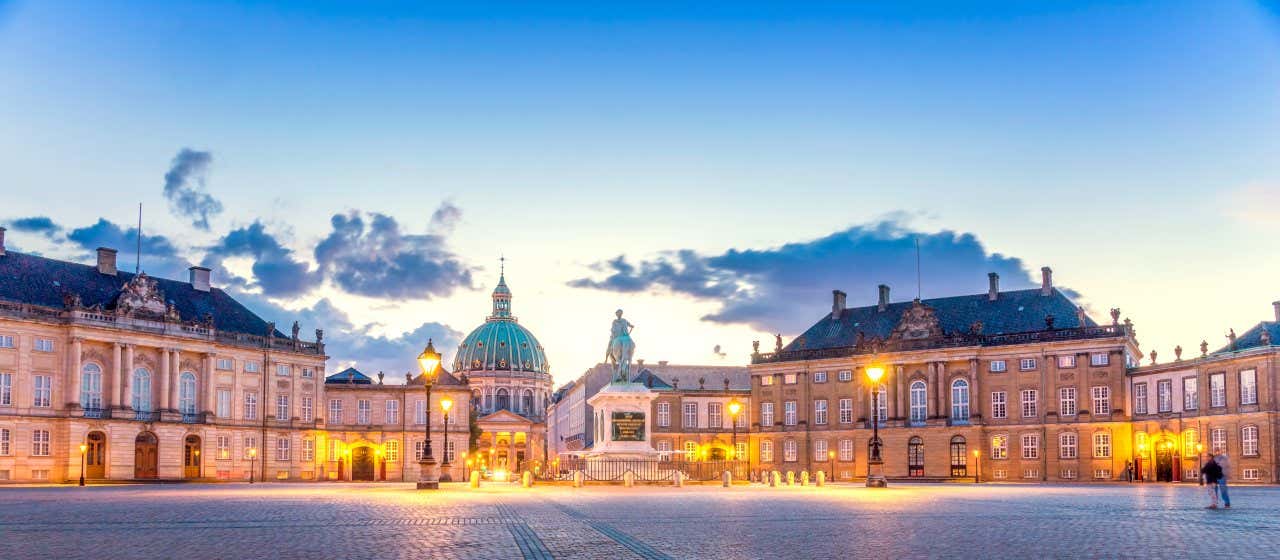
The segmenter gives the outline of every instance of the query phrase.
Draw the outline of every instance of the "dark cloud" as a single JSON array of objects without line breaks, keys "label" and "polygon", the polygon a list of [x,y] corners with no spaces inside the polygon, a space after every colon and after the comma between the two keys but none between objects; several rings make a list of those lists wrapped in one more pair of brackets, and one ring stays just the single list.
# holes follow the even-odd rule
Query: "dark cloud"
[{"label": "dark cloud", "polygon": [[[92,260],[98,247],[113,248],[119,250],[118,267],[123,270],[131,270],[138,247],[138,231],[136,227],[124,228],[101,217],[95,224],[86,227],[70,230],[66,239],[85,251],[88,259]],[[143,234],[141,240],[141,250],[140,257],[141,268],[150,275],[176,279],[184,278],[189,263],[181,257],[178,250],[167,237],[160,235],[149,235]]]},{"label": "dark cloud", "polygon": [[254,261],[252,267],[253,277],[252,282],[245,285],[259,287],[265,295],[275,297],[291,297],[307,293],[321,282],[319,271],[311,271],[309,264],[295,259],[293,251],[283,246],[271,233],[267,232],[261,222],[256,221],[251,225],[233,230],[223,237],[206,255],[204,266],[211,268],[216,273],[215,277],[234,284],[237,278],[223,267],[224,258],[235,256],[251,257]]},{"label": "dark cloud", "polygon": [[690,250],[681,250],[633,265],[623,255],[593,266],[605,276],[597,279],[582,278],[571,281],[570,286],[622,292],[635,292],[659,289],[720,303],[720,308],[702,319],[719,323],[739,323],[770,331],[797,332],[811,325],[816,319],[829,311],[832,288],[848,292],[848,306],[875,304],[879,283],[892,286],[894,301],[916,296],[916,239],[920,243],[923,297],[929,297],[986,292],[988,272],[998,272],[1004,289],[1032,287],[1029,274],[1020,259],[987,253],[981,242],[971,234],[946,231],[935,233],[915,233],[894,219],[853,227],[821,238],[767,249],[731,250],[718,255],[702,255]]},{"label": "dark cloud", "polygon": [[315,257],[322,272],[345,291],[365,296],[391,298],[428,298],[448,295],[458,288],[472,287],[471,270],[447,249],[445,237],[437,234],[404,234],[394,218],[378,213],[365,214],[354,212],[334,215],[331,220],[332,232],[315,248]]},{"label": "dark cloud", "polygon": [[49,217],[41,216],[28,217],[15,219],[10,222],[8,227],[16,231],[36,233],[52,238],[63,229]]},{"label": "dark cloud", "polygon": [[211,152],[199,151],[183,148],[175,157],[164,177],[165,182],[163,192],[170,205],[171,210],[177,215],[193,219],[193,225],[204,230],[209,230],[209,218],[218,215],[223,209],[222,204],[205,191],[208,170],[212,160]]}]

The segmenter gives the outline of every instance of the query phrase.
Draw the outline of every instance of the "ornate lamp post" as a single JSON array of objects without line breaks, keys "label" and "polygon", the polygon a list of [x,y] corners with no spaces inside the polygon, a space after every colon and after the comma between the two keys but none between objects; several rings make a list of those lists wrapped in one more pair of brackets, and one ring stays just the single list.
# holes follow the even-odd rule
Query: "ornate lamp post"
[{"label": "ornate lamp post", "polygon": [[445,397],[441,399],[440,404],[443,411],[444,427],[444,439],[443,460],[441,464],[441,470],[440,481],[451,482],[451,475],[448,468],[450,465],[450,460],[448,434],[449,430],[449,412],[453,403],[450,398]]},{"label": "ornate lamp post", "polygon": [[86,462],[86,455],[88,446],[82,442],[79,446],[82,462],[79,480],[79,486],[84,487],[86,484],[85,476]]},{"label": "ornate lamp post", "polygon": [[736,442],[736,433],[737,419],[742,407],[741,403],[733,399],[728,405],[728,410],[731,418],[732,434],[732,451],[731,458],[738,461]]},{"label": "ornate lamp post", "polygon": [[881,453],[881,443],[878,433],[878,427],[880,411],[879,396],[879,381],[884,374],[884,368],[877,366],[866,367],[866,374],[872,385],[873,399],[872,421],[873,425],[873,435],[869,458],[866,485],[868,487],[887,487],[887,481],[883,474],[883,463]]},{"label": "ornate lamp post", "polygon": [[254,483],[254,473],[256,470],[256,462],[257,448],[250,448],[248,452],[250,456],[251,460],[250,480],[249,483],[252,484]]},{"label": "ornate lamp post", "polygon": [[432,454],[431,437],[431,389],[439,373],[441,358],[440,354],[435,350],[431,339],[429,339],[427,346],[417,358],[421,369],[426,393],[425,416],[425,438],[423,454],[419,462],[420,474],[416,489],[439,489],[439,475],[437,463]]}]

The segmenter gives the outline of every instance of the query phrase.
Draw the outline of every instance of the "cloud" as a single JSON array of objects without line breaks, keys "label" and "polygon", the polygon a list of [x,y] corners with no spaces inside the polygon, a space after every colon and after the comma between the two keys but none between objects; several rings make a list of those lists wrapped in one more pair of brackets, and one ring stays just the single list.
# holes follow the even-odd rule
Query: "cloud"
[{"label": "cloud", "polygon": [[51,218],[43,216],[34,216],[11,220],[8,227],[16,231],[36,233],[52,238],[62,231],[62,227],[55,223]]},{"label": "cloud", "polygon": [[205,231],[209,231],[209,218],[222,212],[223,208],[221,203],[205,191],[208,170],[212,160],[211,152],[193,150],[184,147],[173,159],[169,171],[165,173],[163,193],[175,215],[193,219],[193,225]]},{"label": "cloud", "polygon": [[318,271],[311,271],[308,264],[296,259],[292,250],[285,247],[271,234],[267,232],[261,221],[255,221],[251,225],[233,230],[220,239],[207,254],[203,265],[214,270],[217,278],[224,278],[229,283],[234,283],[237,278],[223,266],[224,258],[238,256],[252,257],[253,283],[246,285],[260,288],[265,295],[276,297],[292,297],[308,293],[322,281]]},{"label": "cloud", "polygon": [[[321,269],[337,286],[350,293],[372,297],[391,298],[427,298],[450,295],[457,288],[472,287],[471,270],[447,249],[445,236],[437,234],[404,234],[394,218],[378,213],[363,214],[353,210],[347,214],[336,214],[331,218],[332,232],[315,247],[315,258]],[[446,202],[435,214],[454,215],[458,210]]]},{"label": "cloud", "polygon": [[[98,246],[117,249],[120,253],[118,262],[120,270],[128,270],[126,263],[134,259],[127,258],[138,250],[138,231],[137,227],[125,228],[101,217],[97,222],[89,226],[72,230],[67,235],[67,240],[84,250],[91,260]],[[143,234],[141,240],[140,267],[150,275],[177,279],[182,277],[190,265],[179,253],[177,247],[165,236]]]},{"label": "cloud", "polygon": [[461,209],[449,201],[444,201],[433,213],[430,220],[429,231],[442,235],[447,235],[452,233],[461,218]]},{"label": "cloud", "polygon": [[705,255],[684,248],[633,264],[623,255],[591,266],[604,277],[572,279],[570,286],[621,292],[665,291],[719,303],[719,309],[701,318],[709,322],[746,324],[769,332],[799,332],[829,310],[832,288],[847,291],[850,306],[875,304],[878,284],[887,284],[897,289],[895,301],[916,295],[916,238],[920,244],[923,297],[931,297],[986,292],[988,271],[1000,273],[1003,290],[1032,287],[1029,274],[1020,259],[989,253],[973,234],[952,232],[922,233],[910,230],[896,217],[857,226],[816,239],[765,249],[733,249],[717,255]]}]

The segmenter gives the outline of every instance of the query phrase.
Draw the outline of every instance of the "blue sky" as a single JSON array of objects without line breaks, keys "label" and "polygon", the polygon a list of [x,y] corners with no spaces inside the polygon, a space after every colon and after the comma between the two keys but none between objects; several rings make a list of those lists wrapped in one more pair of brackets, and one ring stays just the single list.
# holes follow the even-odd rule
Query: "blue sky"
[{"label": "blue sky", "polygon": [[[464,333],[485,316],[498,255],[507,255],[516,311],[547,347],[557,379],[565,381],[597,361],[611,309],[624,306],[637,324],[638,355],[654,360],[742,363],[751,340],[773,332],[795,335],[825,310],[830,288],[846,288],[853,304],[874,300],[874,283],[891,282],[896,298],[914,295],[912,259],[902,257],[903,236],[929,235],[924,256],[925,297],[984,291],[986,269],[1001,270],[1006,286],[1027,285],[1042,264],[1100,315],[1117,305],[1136,321],[1144,350],[1222,342],[1222,333],[1270,317],[1269,302],[1280,297],[1271,228],[1280,199],[1280,20],[1275,6],[1244,2],[810,4],[638,4],[214,3],[0,2],[0,184],[7,195],[0,222],[47,216],[67,232],[106,221],[128,227],[140,201],[147,207],[147,231],[165,237],[173,255],[152,255],[156,267],[217,261],[223,285],[250,293],[267,311],[349,324],[353,355],[334,358],[372,368],[399,367],[394,345],[409,333]],[[208,155],[183,192],[204,194],[221,206],[204,227],[164,196],[165,179],[183,150]],[[686,269],[727,260],[735,250],[816,271],[733,278],[736,291],[711,290],[731,269]],[[695,289],[635,278],[629,290],[600,289],[619,255],[636,265],[666,263]],[[85,242],[15,230],[9,245],[79,259]],[[847,244],[869,259],[855,269],[820,250],[819,240]],[[343,279],[343,266],[381,270],[385,277]],[[348,239],[359,251],[316,252],[329,239]],[[441,222],[432,216],[451,207],[457,216]]]}]

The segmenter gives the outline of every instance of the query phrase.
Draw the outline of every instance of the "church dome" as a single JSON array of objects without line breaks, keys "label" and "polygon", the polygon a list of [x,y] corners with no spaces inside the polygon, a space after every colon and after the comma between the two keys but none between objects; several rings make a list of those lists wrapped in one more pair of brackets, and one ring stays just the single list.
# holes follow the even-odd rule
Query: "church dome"
[{"label": "church dome", "polygon": [[453,367],[453,372],[498,371],[518,371],[548,373],[549,367],[542,346],[531,332],[519,324],[516,318],[511,313],[511,292],[505,282],[505,275],[501,275],[499,282],[492,295],[493,311],[484,324],[474,330],[464,338],[457,351]]}]

